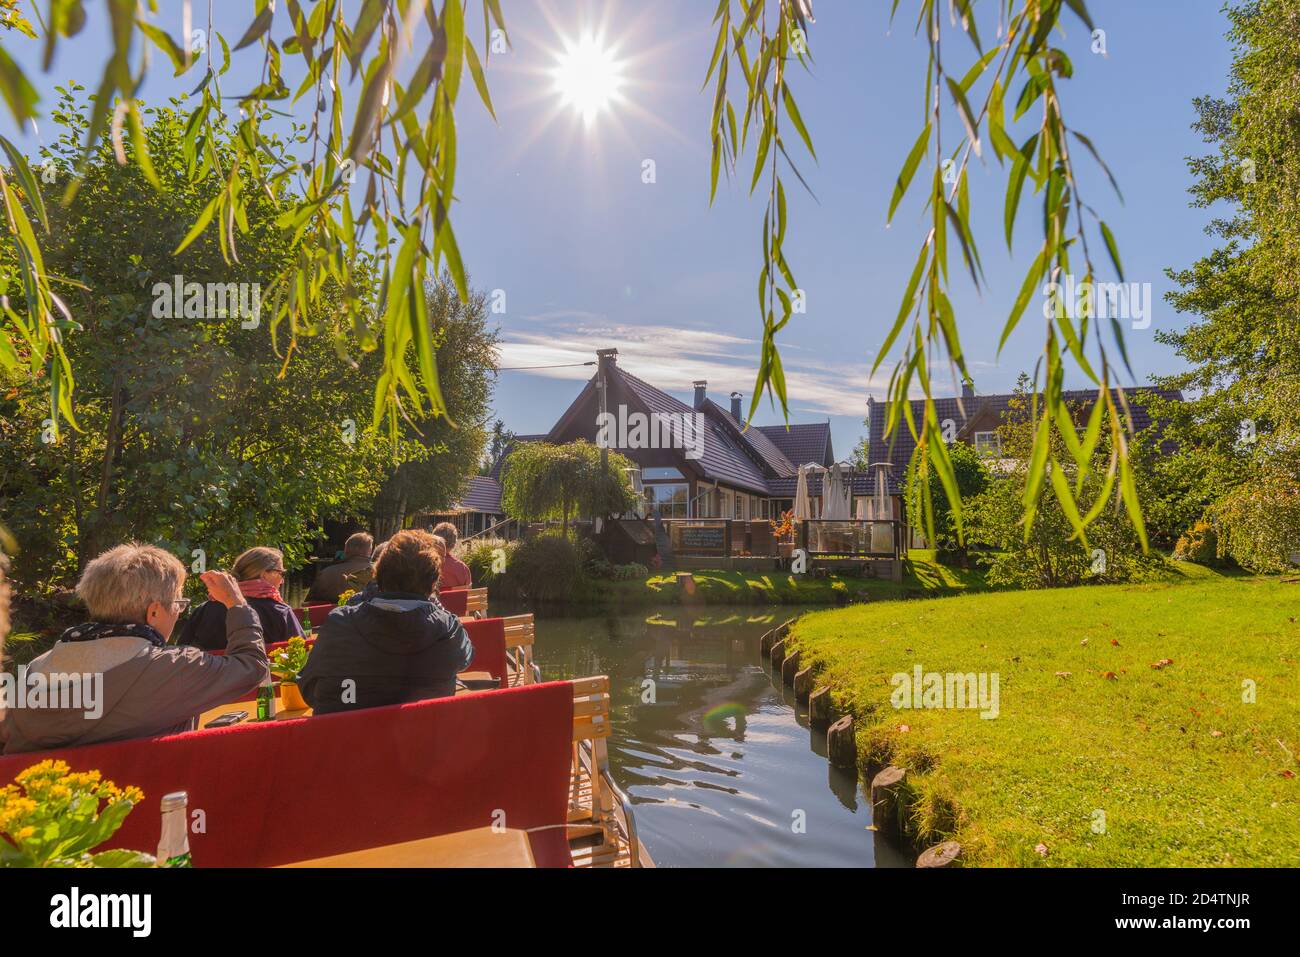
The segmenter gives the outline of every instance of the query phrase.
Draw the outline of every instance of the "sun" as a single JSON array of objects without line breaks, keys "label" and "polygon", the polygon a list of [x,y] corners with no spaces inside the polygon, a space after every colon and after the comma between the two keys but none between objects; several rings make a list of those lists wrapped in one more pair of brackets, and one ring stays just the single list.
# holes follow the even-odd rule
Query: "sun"
[{"label": "sun", "polygon": [[621,92],[624,82],[622,67],[613,50],[592,34],[586,34],[576,41],[566,41],[565,46],[552,73],[556,90],[565,105],[573,107],[588,126],[600,114],[622,99]]}]

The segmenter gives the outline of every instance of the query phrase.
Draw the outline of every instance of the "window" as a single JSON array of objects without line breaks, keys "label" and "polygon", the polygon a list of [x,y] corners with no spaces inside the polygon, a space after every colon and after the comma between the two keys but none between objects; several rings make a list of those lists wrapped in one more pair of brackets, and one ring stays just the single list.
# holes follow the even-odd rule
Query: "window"
[{"label": "window", "polygon": [[688,517],[689,486],[685,484],[654,484],[645,486],[645,493],[648,515],[653,516],[656,507],[664,519],[684,519]]},{"label": "window", "polygon": [[733,499],[734,503],[732,518],[736,520],[744,520],[745,516],[745,506],[747,502],[747,496],[736,494]]},{"label": "window", "polygon": [[975,432],[975,450],[982,455],[992,457],[997,457],[1001,455],[1000,438],[996,432]]},{"label": "window", "polygon": [[678,469],[669,467],[646,467],[641,470],[643,480],[685,479],[685,477]]}]

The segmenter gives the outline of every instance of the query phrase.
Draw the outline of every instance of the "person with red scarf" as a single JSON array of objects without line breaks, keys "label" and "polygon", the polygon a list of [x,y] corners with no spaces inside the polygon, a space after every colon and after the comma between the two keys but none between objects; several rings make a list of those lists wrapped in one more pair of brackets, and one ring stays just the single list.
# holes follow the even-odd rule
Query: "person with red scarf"
[{"label": "person with red scarf", "polygon": [[[269,547],[254,547],[244,552],[237,558],[231,571],[245,600],[260,619],[266,646],[304,635],[300,622],[290,606],[284,602],[279,591],[285,580],[285,571],[282,551]],[[209,651],[224,649],[226,645],[226,605],[212,600],[200,604],[184,625],[178,644],[182,646],[193,646]]]}]

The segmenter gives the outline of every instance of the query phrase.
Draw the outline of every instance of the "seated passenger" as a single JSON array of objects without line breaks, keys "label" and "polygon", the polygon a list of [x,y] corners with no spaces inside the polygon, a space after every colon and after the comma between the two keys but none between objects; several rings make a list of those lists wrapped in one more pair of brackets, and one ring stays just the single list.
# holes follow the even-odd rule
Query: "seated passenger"
[{"label": "seated passenger", "polygon": [[76,589],[89,610],[89,622],[67,629],[53,647],[27,665],[27,682],[39,673],[50,690],[46,707],[9,708],[4,717],[5,754],[36,751],[194,730],[203,711],[237,700],[254,691],[269,674],[259,618],[248,605],[233,578],[224,572],[208,571],[201,576],[211,598],[225,608],[225,656],[211,656],[198,649],[168,646],[167,640],[188,600],[181,597],[186,571],[179,560],[160,548],[134,543],[117,546],[88,563]]},{"label": "seated passenger", "polygon": [[375,596],[379,592],[377,580],[374,573],[387,545],[386,541],[376,547],[372,561],[370,576],[364,587],[355,590],[344,604],[350,605],[359,604]]},{"label": "seated passenger", "polygon": [[455,526],[449,522],[443,522],[434,527],[433,534],[443,540],[446,546],[446,555],[441,568],[440,581],[440,590],[446,590],[468,588],[472,587],[472,576],[469,567],[454,554],[458,539],[458,533]]},{"label": "seated passenger", "polygon": [[[269,645],[304,635],[302,625],[291,607],[282,600],[279,590],[286,579],[282,553],[277,549],[266,547],[255,547],[244,552],[237,558],[231,571],[244,598],[259,618],[265,643]],[[218,601],[206,601],[198,606],[183,627],[178,643],[183,646],[194,646],[211,652],[225,647],[226,607]]]},{"label": "seated passenger", "polygon": [[432,535],[422,531],[402,531],[390,539],[376,569],[378,593],[367,601],[335,609],[319,628],[317,642],[299,678],[299,688],[317,715],[443,697],[454,694],[457,674],[467,668],[473,656],[473,647],[458,617],[430,598],[439,577],[439,562]]},{"label": "seated passenger", "polygon": [[[373,537],[366,532],[358,532],[349,537],[345,543],[343,561],[320,570],[307,596],[308,603],[337,603],[339,596],[348,589],[363,587],[368,579],[373,545]],[[359,572],[363,580],[357,580]]]}]

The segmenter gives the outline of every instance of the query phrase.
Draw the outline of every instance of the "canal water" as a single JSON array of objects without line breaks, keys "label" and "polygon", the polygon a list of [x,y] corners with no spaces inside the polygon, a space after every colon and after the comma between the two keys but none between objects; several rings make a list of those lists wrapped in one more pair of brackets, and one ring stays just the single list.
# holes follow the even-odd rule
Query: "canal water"
[{"label": "canal water", "polygon": [[833,769],[825,758],[825,734],[810,731],[806,710],[764,665],[759,650],[760,635],[802,610],[790,607],[688,610],[675,606],[587,617],[538,617],[535,653],[545,681],[605,674],[611,679],[613,728],[608,748],[615,779],[632,800],[638,832],[658,866],[862,867],[867,866],[910,866],[910,861],[871,831],[870,803],[853,773]]}]

